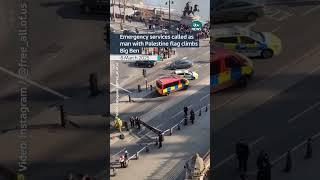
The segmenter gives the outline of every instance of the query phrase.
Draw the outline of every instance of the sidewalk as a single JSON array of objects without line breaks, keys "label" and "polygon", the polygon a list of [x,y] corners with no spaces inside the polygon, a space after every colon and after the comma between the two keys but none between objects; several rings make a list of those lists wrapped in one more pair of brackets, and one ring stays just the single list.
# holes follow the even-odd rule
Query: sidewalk
[{"label": "sidewalk", "polygon": [[110,178],[114,180],[130,179],[134,180],[151,179],[175,179],[183,172],[183,168],[185,161],[189,159],[194,153],[198,153],[203,154],[207,152],[210,147],[210,113],[209,111],[202,115],[200,120],[196,121],[194,125],[189,125],[185,127],[180,131],[174,131],[172,136],[165,136],[163,146],[161,149],[155,148],[150,149],[150,153],[143,152],[138,160],[131,160],[128,167],[124,169],[117,169],[117,175]]}]

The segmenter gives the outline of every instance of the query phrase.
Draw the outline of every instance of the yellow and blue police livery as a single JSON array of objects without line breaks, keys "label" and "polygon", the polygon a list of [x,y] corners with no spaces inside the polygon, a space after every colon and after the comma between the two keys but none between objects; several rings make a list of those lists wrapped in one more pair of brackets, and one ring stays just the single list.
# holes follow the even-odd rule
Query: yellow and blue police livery
[{"label": "yellow and blue police livery", "polygon": [[277,36],[272,33],[268,32],[258,32],[243,28],[239,27],[230,27],[226,28],[217,28],[212,31],[212,40],[211,42],[220,47],[236,51],[245,55],[249,57],[257,57],[270,58],[281,53],[282,49],[282,42]]},{"label": "yellow and blue police livery", "polygon": [[228,50],[220,49],[215,51],[211,54],[210,61],[210,80],[211,92],[213,93],[215,92],[237,84],[242,87],[246,86],[248,80],[252,76],[254,72],[253,68],[253,64],[251,60],[245,56],[235,52]]}]

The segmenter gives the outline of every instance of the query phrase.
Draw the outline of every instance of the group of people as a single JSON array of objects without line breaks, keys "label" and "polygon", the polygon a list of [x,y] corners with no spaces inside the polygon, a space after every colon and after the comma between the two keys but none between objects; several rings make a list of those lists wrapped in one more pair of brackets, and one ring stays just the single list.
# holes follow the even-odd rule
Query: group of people
[{"label": "group of people", "polygon": [[[187,125],[188,123],[188,117],[187,119],[189,109],[186,105],[184,108],[184,125]],[[190,120],[192,124],[194,124],[195,116],[195,114],[193,110],[191,108],[190,113]]]},{"label": "group of people", "polygon": [[[236,144],[236,155],[239,163],[238,170],[240,171],[240,175],[241,179],[246,180],[247,178],[246,171],[247,173],[247,162],[249,158],[250,153],[250,149],[248,143],[243,140],[239,140],[241,141]],[[258,156],[256,164],[258,169],[257,178],[257,180],[271,180],[271,165],[268,154],[262,150]]]},{"label": "group of people", "polygon": [[136,127],[139,131],[141,128],[141,123],[140,125],[141,119],[139,117],[135,116],[136,117],[131,116],[130,119],[130,127],[132,128]]}]

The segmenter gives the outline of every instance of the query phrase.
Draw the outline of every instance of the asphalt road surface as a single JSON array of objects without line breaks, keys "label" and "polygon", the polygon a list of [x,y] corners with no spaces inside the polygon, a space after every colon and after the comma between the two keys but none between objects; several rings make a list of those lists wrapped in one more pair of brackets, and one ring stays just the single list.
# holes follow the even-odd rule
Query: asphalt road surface
[{"label": "asphalt road surface", "polygon": [[[319,95],[318,91],[319,71],[319,55],[320,50],[318,46],[320,38],[316,35],[320,28],[319,24],[314,23],[314,20],[320,17],[319,5],[314,5],[298,3],[288,6],[284,5],[274,6],[268,6],[269,11],[266,17],[260,19],[256,22],[251,24],[238,24],[236,25],[246,26],[259,31],[269,32],[273,32],[282,39],[283,47],[283,52],[278,56],[268,59],[254,59],[255,70],[256,74],[254,79],[245,90],[234,89],[230,89],[212,96],[213,110],[212,116],[214,128],[213,135],[214,139],[213,150],[213,158],[214,179],[220,179],[227,180],[240,179],[237,169],[237,162],[234,154],[236,142],[241,138],[246,139],[251,146],[251,153],[249,161],[249,179],[255,179],[255,173],[257,169],[255,164],[257,155],[262,149],[268,152],[272,161],[275,162],[285,153],[290,149],[295,148],[309,137],[319,133],[320,129],[317,120],[319,113]],[[278,167],[274,167],[274,171],[279,171]]]}]

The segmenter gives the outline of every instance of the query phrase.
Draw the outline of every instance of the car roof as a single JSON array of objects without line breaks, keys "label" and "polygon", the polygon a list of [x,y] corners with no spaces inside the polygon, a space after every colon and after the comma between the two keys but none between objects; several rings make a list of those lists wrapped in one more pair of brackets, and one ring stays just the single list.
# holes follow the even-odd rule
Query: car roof
[{"label": "car roof", "polygon": [[235,36],[244,35],[249,35],[250,30],[248,29],[237,26],[233,26],[235,27],[226,27],[213,29],[211,34],[214,38],[225,37]]},{"label": "car roof", "polygon": [[231,50],[224,49],[222,48],[217,48],[219,49],[215,49],[213,53],[213,57],[215,58],[209,60],[211,61],[211,62],[219,60],[222,58],[224,58],[230,55],[238,56],[237,55],[237,53]]},{"label": "car roof", "polygon": [[183,79],[177,76],[169,76],[167,77],[162,77],[158,80],[156,81],[159,82],[162,84],[167,84],[178,80]]}]

